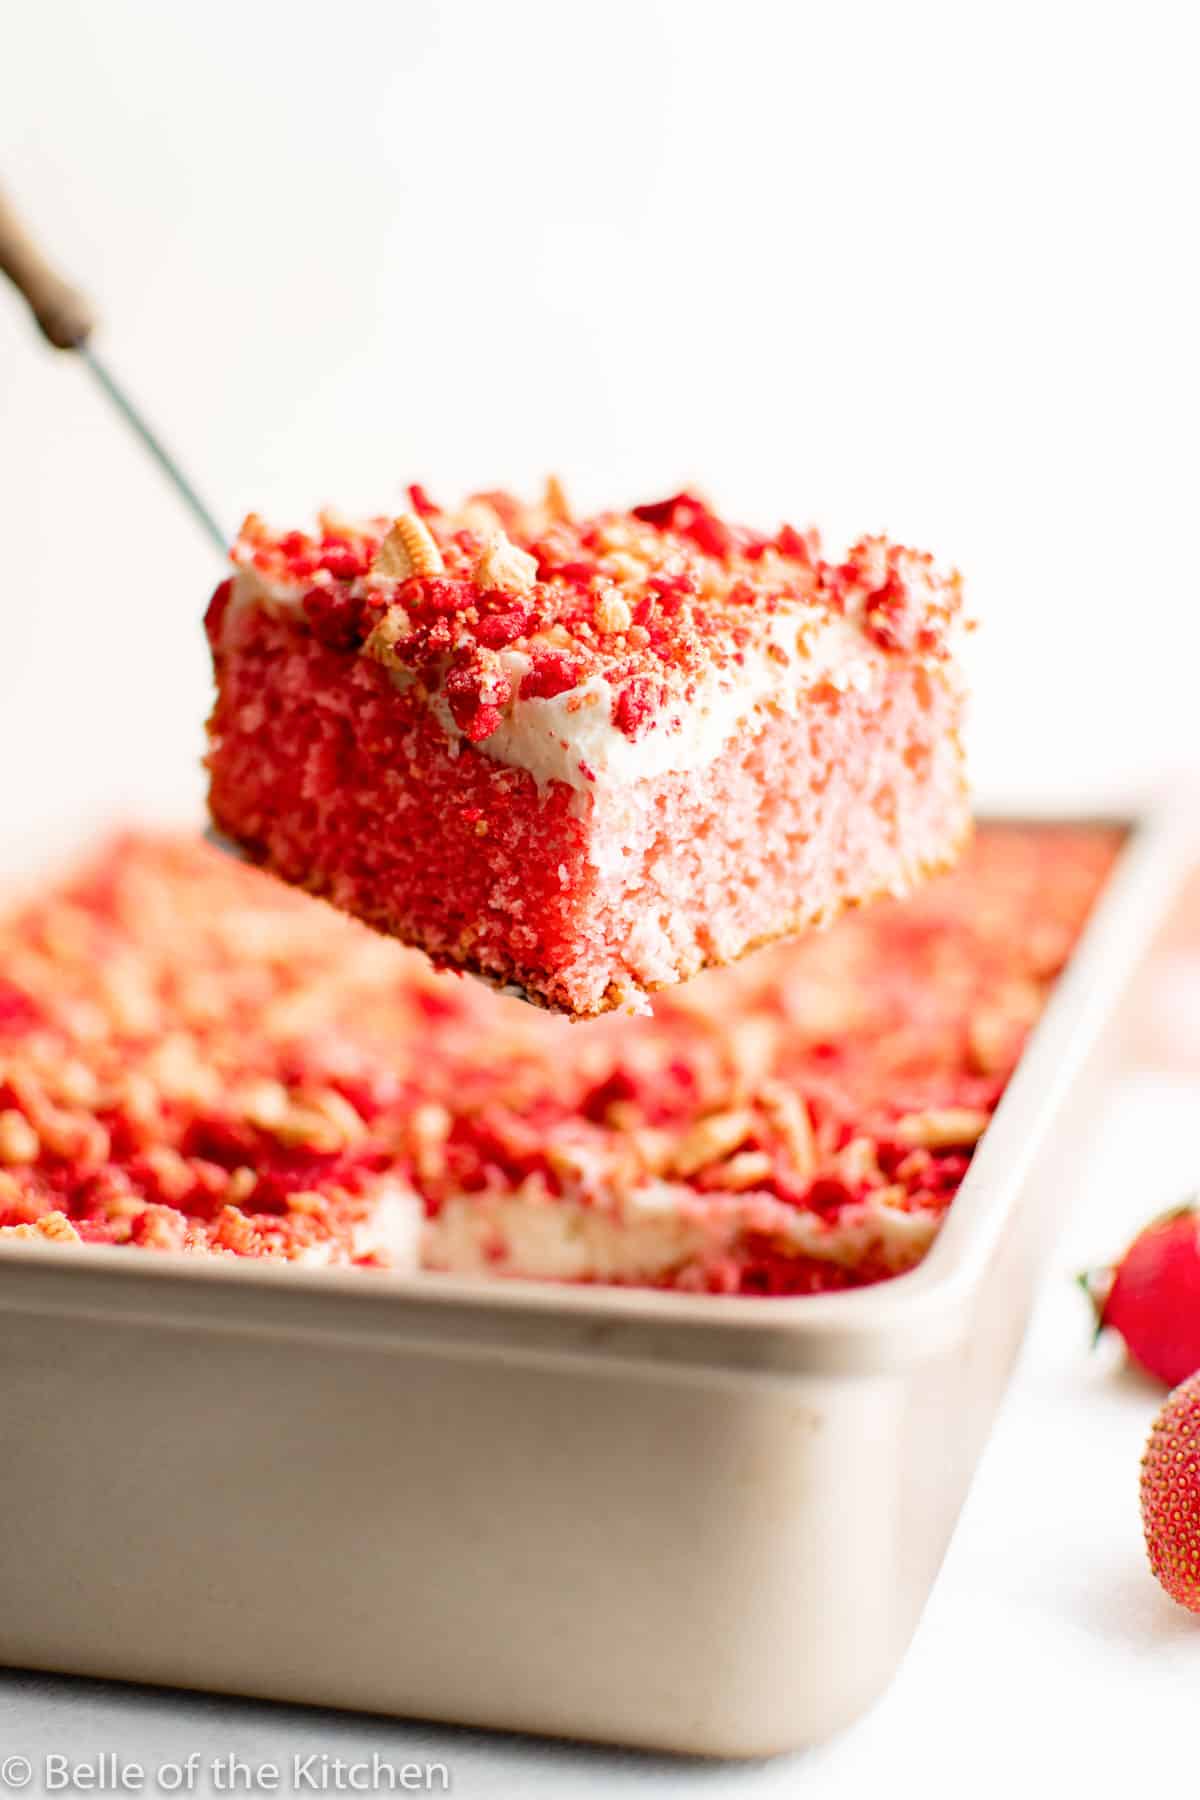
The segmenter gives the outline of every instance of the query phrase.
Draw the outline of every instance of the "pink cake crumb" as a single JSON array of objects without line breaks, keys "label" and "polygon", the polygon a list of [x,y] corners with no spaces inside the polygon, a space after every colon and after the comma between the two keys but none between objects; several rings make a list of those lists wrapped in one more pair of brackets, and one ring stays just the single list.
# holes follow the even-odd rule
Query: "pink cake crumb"
[{"label": "pink cake crumb", "polygon": [[624,1006],[775,938],[828,922],[848,905],[905,891],[956,856],[969,830],[958,730],[963,696],[950,648],[960,582],[937,574],[927,556],[866,538],[839,564],[822,560],[815,535],[785,527],[768,538],[725,523],[693,497],[572,522],[555,487],[539,508],[487,494],[451,516],[414,489],[412,512],[355,526],[326,516],[318,535],[272,533],[252,517],[234,549],[235,576],[215,594],[207,620],[219,690],[210,725],[210,806],[217,828],[274,873],[433,957],[576,1017]]}]

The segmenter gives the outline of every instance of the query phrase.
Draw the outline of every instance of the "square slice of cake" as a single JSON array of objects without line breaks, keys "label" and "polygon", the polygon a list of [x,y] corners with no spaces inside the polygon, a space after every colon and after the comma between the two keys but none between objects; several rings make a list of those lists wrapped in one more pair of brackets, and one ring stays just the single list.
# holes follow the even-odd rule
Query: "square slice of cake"
[{"label": "square slice of cake", "polygon": [[211,813],[218,829],[269,870],[434,958],[576,1017],[645,1003],[645,995],[883,894],[898,895],[956,856],[970,824],[959,734],[963,692],[951,646],[961,586],[923,554],[867,537],[838,562],[823,560],[816,536],[785,527],[769,537],[725,522],[692,496],[574,521],[554,483],[538,507],[489,493],[448,514],[413,488],[410,512],[356,524],[325,514],[317,533],[275,533],[251,516],[206,616],[219,693],[210,724]]}]

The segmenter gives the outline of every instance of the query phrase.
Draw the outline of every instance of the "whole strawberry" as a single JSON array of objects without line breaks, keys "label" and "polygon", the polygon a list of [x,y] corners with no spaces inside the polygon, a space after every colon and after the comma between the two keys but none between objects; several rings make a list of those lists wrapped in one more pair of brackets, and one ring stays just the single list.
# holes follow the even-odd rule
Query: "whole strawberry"
[{"label": "whole strawberry", "polygon": [[1200,1369],[1200,1209],[1189,1204],[1159,1217],[1142,1229],[1113,1269],[1091,1272],[1080,1278],[1096,1309],[1098,1330],[1112,1328],[1121,1335],[1131,1356],[1145,1370],[1172,1388]]},{"label": "whole strawberry", "polygon": [[1170,1597],[1194,1612],[1200,1612],[1200,1375],[1194,1375],[1170,1393],[1153,1425],[1142,1461],[1141,1506],[1146,1543],[1152,1570]]}]

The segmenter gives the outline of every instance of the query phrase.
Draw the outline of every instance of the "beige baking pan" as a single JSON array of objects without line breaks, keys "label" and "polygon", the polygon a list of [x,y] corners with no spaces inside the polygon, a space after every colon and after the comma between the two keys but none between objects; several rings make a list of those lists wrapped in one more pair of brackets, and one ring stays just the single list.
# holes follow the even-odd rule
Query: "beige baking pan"
[{"label": "beige baking pan", "polygon": [[744,1299],[212,1262],[116,1249],[17,1246],[0,1261],[0,1492],[0,1660],[9,1664],[730,1756],[776,1752],[824,1737],[863,1712],[895,1672],[931,1587],[1022,1335],[1039,1261],[1070,1195],[1081,1124],[1129,982],[1195,850],[1185,821],[1131,820],[1127,847],[978,1152],[945,1228],[920,1269],[872,1289],[793,1299]]}]

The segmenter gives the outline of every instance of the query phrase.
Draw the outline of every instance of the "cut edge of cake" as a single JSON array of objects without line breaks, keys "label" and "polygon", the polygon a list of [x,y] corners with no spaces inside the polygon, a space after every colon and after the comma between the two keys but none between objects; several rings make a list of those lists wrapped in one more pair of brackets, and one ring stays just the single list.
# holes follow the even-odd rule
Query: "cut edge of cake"
[{"label": "cut edge of cake", "polygon": [[[867,537],[837,564],[822,559],[816,534],[784,526],[770,538],[725,523],[693,496],[575,522],[555,486],[538,508],[490,493],[447,515],[414,488],[412,512],[358,524],[324,513],[318,534],[273,533],[252,516],[234,548],[235,575],[218,589],[206,617],[219,686],[210,728],[211,811],[218,829],[264,867],[449,965],[557,1011],[588,1017],[614,1007],[645,1009],[647,994],[880,896],[902,894],[959,855],[971,829],[959,731],[963,695],[953,647],[961,619],[961,583],[922,554]],[[781,784],[765,752],[751,774],[756,739],[792,777]],[[726,867],[710,881],[692,844]],[[543,884],[536,896],[511,878],[519,868]],[[356,835],[330,821],[358,808]],[[551,892],[539,860],[558,875],[562,893]],[[420,848],[444,851],[424,869]],[[888,702],[891,736],[877,731]]]}]

